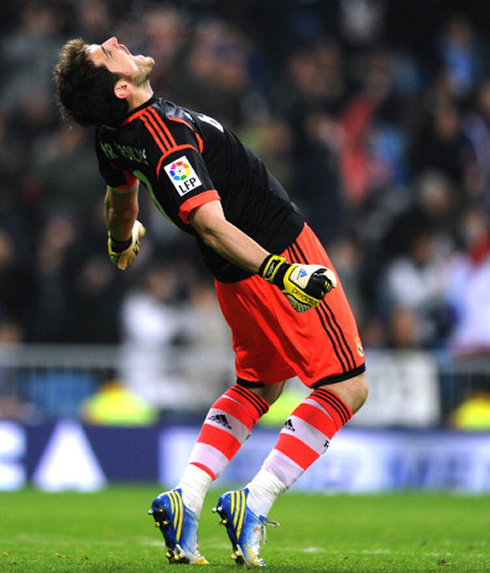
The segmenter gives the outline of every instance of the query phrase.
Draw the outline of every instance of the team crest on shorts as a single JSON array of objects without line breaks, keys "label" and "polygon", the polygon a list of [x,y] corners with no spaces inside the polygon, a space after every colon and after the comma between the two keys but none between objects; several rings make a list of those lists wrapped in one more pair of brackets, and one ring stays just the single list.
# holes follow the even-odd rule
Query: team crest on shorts
[{"label": "team crest on shorts", "polygon": [[356,348],[359,355],[359,356],[364,357],[364,350],[362,344],[362,343],[359,337],[356,337],[355,340]]},{"label": "team crest on shorts", "polygon": [[177,159],[164,166],[164,169],[178,193],[182,196],[202,185],[202,183],[185,155]]}]

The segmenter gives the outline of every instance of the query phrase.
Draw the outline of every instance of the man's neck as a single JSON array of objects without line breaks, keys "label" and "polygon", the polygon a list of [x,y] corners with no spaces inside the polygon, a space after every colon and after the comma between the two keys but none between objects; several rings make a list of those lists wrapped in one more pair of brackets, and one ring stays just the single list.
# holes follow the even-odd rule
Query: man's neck
[{"label": "man's neck", "polygon": [[142,105],[150,99],[153,95],[153,91],[149,83],[145,83],[144,85],[135,89],[127,99],[130,112]]}]

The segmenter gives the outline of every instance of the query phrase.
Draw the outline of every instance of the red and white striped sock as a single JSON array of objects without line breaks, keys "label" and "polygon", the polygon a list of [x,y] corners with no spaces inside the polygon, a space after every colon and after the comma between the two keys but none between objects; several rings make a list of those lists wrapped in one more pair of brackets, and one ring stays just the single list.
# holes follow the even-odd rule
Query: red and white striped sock
[{"label": "red and white striped sock", "polygon": [[[271,492],[281,492],[277,485],[277,478],[284,486],[284,490],[288,489],[328,448],[330,441],[337,431],[346,424],[353,414],[350,408],[333,392],[324,388],[318,388],[303,401],[293,412],[282,429],[278,440],[274,448],[264,461],[262,468],[266,473],[260,471],[260,488],[263,492],[265,486],[264,480],[269,473],[273,474],[274,483],[271,487]],[[257,512],[262,515],[266,515],[274,500],[274,494],[264,501],[261,506],[254,493],[252,497],[257,499],[255,503]],[[249,489],[254,492],[254,479],[249,483]]]},{"label": "red and white striped sock", "polygon": [[[253,427],[257,422],[269,409],[269,404],[245,387],[235,384],[222,395],[212,406],[208,413],[190,457],[189,464],[193,469],[186,470],[185,475],[189,474],[191,479],[182,480],[184,502],[193,508],[198,508],[210,484],[221,475],[241,446],[249,436]],[[193,490],[186,483],[198,480],[200,487]],[[202,472],[195,471],[198,467]]]}]

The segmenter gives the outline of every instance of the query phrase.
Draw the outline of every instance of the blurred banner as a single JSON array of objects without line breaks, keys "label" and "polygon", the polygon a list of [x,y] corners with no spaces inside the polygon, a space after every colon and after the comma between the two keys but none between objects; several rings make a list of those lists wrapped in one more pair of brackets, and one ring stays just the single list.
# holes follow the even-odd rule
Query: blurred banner
[{"label": "blurred banner", "polygon": [[[11,422],[0,422],[0,490],[14,490],[30,485],[49,491],[94,491],[116,482],[159,482],[164,486],[175,486],[188,459],[199,430],[199,426],[179,426],[136,428],[107,428],[83,425],[73,421],[61,421],[54,424],[27,426]],[[488,493],[490,489],[490,434],[443,431],[385,430],[346,428],[335,437],[329,452],[315,463],[293,487],[297,490],[333,492],[374,492],[409,489],[433,490],[437,489],[455,492]],[[277,437],[277,430],[257,428],[222,477],[223,483],[246,484],[258,469]]]},{"label": "blurred banner", "polygon": [[393,352],[388,352],[381,350],[371,350],[367,356],[368,378],[370,387],[369,398],[361,409],[351,421],[351,425],[374,427],[394,426],[412,428],[423,428],[434,427],[440,423],[442,414],[440,395],[439,371],[435,356],[429,353],[417,351]]}]

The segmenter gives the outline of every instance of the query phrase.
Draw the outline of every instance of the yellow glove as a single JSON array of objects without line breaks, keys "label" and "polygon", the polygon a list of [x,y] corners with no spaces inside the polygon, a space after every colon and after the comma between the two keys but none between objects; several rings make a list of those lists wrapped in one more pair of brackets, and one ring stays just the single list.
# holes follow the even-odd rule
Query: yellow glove
[{"label": "yellow glove", "polygon": [[113,264],[118,268],[122,270],[125,270],[131,266],[135,259],[139,251],[139,246],[140,238],[144,236],[146,232],[145,228],[139,221],[135,221],[132,230],[132,237],[126,241],[121,242],[111,238],[110,233],[108,239],[108,250],[109,256]]},{"label": "yellow glove", "polygon": [[285,295],[294,309],[298,312],[304,312],[319,305],[328,292],[337,286],[337,279],[333,271],[319,265],[305,265],[288,263],[284,257],[270,254],[265,258],[259,270],[259,275],[272,284],[276,285]]}]

